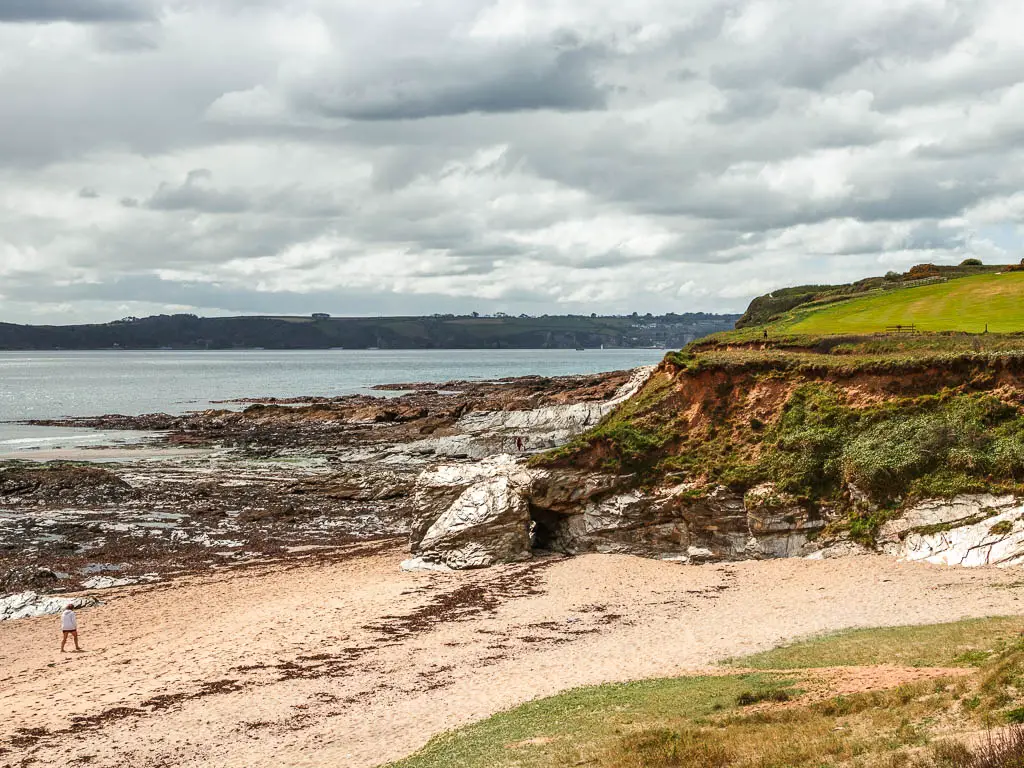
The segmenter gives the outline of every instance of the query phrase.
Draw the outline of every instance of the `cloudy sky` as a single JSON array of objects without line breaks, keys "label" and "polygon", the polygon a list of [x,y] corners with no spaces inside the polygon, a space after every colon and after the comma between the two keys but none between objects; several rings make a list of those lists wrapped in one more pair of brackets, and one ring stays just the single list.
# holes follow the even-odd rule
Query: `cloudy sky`
[{"label": "cloudy sky", "polygon": [[160,312],[397,314],[479,311],[521,312],[740,311],[752,295],[793,283],[844,281],[924,262],[1019,261],[1024,254],[1024,3],[1007,0],[0,0],[0,322],[81,322]]}]

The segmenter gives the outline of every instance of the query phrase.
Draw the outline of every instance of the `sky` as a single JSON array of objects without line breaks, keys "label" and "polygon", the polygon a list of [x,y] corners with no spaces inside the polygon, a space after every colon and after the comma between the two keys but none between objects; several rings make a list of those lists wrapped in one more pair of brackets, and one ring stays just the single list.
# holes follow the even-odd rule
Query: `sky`
[{"label": "sky", "polygon": [[98,322],[157,313],[378,315],[446,312],[583,313],[742,311],[750,297],[787,285],[846,281],[924,263],[1019,262],[1024,255],[1024,6],[1016,0],[322,0],[0,0],[0,321],[32,323]]}]

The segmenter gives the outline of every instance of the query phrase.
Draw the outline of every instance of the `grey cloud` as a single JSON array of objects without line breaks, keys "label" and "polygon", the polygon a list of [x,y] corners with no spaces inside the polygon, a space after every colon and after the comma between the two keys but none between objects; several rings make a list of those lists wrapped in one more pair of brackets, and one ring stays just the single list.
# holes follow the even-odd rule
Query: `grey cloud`
[{"label": "grey cloud", "polygon": [[439,58],[412,58],[391,62],[380,72],[368,72],[361,81],[326,83],[295,97],[302,105],[326,115],[365,121],[410,120],[475,113],[502,113],[538,110],[578,111],[604,108],[607,101],[606,91],[595,82],[594,65],[604,52],[589,47],[556,52],[545,46],[496,56],[483,52],[445,59],[446,54],[439,52]]},{"label": "grey cloud", "polygon": [[[821,24],[809,13],[792,25],[774,30],[775,34],[748,55],[711,68],[711,79],[717,86],[729,88],[748,88],[753,85],[774,82],[784,86],[820,91],[837,78],[868,62],[879,67],[892,67],[893,63],[928,59],[966,37],[972,30],[968,4],[952,3],[962,6],[962,12],[952,11],[942,3],[928,7],[911,6],[893,11],[895,17],[885,14],[864,28],[849,28],[841,24]],[[828,13],[827,6],[821,6],[822,12]]]},{"label": "grey cloud", "polygon": [[252,201],[241,192],[233,191],[225,192],[219,191],[204,183],[210,180],[212,175],[208,169],[196,169],[189,171],[184,182],[177,187],[163,182],[145,205],[150,209],[168,211],[194,210],[212,213],[238,213],[252,208]]},{"label": "grey cloud", "polygon": [[133,197],[122,197],[119,202],[122,207],[129,208],[135,208],[139,206],[139,200]]},{"label": "grey cloud", "polygon": [[153,51],[159,49],[163,35],[163,31],[159,24],[151,23],[133,24],[99,25],[94,31],[94,38],[99,49],[110,53],[135,53]]},{"label": "grey cloud", "polygon": [[0,22],[24,23],[66,21],[88,23],[119,22],[131,22],[147,20],[153,18],[153,12],[146,0],[0,0]]},{"label": "grey cloud", "polygon": [[214,186],[212,173],[207,169],[194,169],[189,171],[181,184],[162,182],[155,191],[145,202],[145,207],[151,210],[169,212],[189,212],[211,214],[240,214],[248,212],[257,212],[280,216],[284,215],[305,218],[325,218],[337,216],[349,210],[349,203],[328,192],[308,191],[293,187],[260,191],[237,189],[222,190]]},{"label": "grey cloud", "polygon": [[78,197],[84,199],[94,199],[99,197],[99,194],[95,188],[89,187],[84,187],[79,190]]},{"label": "grey cloud", "polygon": [[729,124],[734,122],[765,118],[773,114],[779,107],[779,100],[778,95],[769,91],[755,90],[751,91],[739,90],[731,90],[726,93],[727,102],[725,107],[712,113],[709,117],[712,122],[718,124]]}]

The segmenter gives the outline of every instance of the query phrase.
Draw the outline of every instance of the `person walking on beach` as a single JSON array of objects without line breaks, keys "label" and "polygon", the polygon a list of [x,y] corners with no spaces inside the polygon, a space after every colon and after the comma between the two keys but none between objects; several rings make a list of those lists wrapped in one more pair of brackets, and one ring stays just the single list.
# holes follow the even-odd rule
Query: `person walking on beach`
[{"label": "person walking on beach", "polygon": [[77,619],[73,605],[69,603],[66,606],[61,616],[61,625],[63,634],[61,646],[61,653],[65,652],[65,645],[69,636],[73,638],[76,651],[81,651],[78,640]]}]

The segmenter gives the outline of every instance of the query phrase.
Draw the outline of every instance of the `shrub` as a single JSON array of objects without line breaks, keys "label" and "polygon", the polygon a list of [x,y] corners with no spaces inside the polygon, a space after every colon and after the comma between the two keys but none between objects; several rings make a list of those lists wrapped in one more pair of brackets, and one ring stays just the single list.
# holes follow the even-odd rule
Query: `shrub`
[{"label": "shrub", "polygon": [[970,768],[973,764],[974,757],[970,749],[960,741],[941,741],[931,746],[931,756],[937,768]]},{"label": "shrub", "polygon": [[993,734],[991,731],[986,741],[979,747],[973,750],[971,762],[961,764],[971,768],[1019,768],[1024,765],[1024,728],[1020,725],[1014,725],[1007,729]]},{"label": "shrub", "polygon": [[983,262],[979,259],[975,258],[968,258],[963,260],[960,264],[961,267],[968,266],[983,266]]},{"label": "shrub", "polygon": [[1008,535],[1012,531],[1013,525],[1010,521],[1005,520],[995,523],[989,530],[989,534],[993,535],[1002,536]]},{"label": "shrub", "polygon": [[613,759],[615,765],[643,766],[647,768],[724,768],[734,762],[731,750],[713,733],[687,730],[679,731],[662,728],[641,731],[623,738]]},{"label": "shrub", "polygon": [[754,691],[747,691],[737,695],[737,706],[748,706],[765,701],[778,702],[785,702],[791,699],[790,693],[784,689],[765,689]]},{"label": "shrub", "polygon": [[941,274],[938,268],[934,264],[926,263],[924,264],[919,264],[912,267],[907,274],[911,279],[919,279],[928,277],[937,276]]}]

